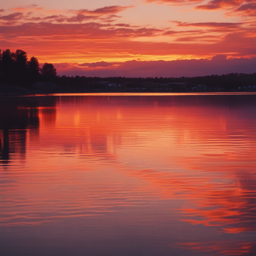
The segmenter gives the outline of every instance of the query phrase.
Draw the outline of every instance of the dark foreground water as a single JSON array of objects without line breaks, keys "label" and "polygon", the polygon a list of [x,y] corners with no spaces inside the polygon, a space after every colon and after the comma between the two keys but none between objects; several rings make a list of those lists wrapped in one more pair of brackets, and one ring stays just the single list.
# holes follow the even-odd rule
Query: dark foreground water
[{"label": "dark foreground water", "polygon": [[85,256],[170,256],[256,255],[256,95],[231,95],[121,96],[68,96],[0,98],[0,256]]}]

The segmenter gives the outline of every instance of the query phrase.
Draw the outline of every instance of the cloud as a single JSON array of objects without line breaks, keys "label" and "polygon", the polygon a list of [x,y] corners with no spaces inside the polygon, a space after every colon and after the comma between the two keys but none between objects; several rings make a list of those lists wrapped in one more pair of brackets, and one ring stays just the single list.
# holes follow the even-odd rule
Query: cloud
[{"label": "cloud", "polygon": [[111,63],[103,61],[100,62],[88,63],[79,64],[76,66],[81,67],[94,67],[92,68],[101,67],[108,67],[116,65],[116,63]]},{"label": "cloud", "polygon": [[43,8],[39,7],[37,6],[39,5],[33,4],[26,6],[22,6],[10,9],[13,11],[23,12],[33,10],[37,9],[35,10],[43,10]]},{"label": "cloud", "polygon": [[13,13],[8,15],[2,16],[0,16],[0,20],[11,22],[19,20],[23,18],[23,13],[19,12],[15,12],[17,13]]},{"label": "cloud", "polygon": [[47,16],[41,19],[45,21],[57,22],[59,23],[60,21],[60,23],[68,20],[67,19],[64,15],[50,15],[52,16]]},{"label": "cloud", "polygon": [[75,12],[79,14],[99,15],[109,15],[118,13],[123,11],[129,8],[135,7],[133,6],[107,6],[105,7],[104,7],[93,10],[82,9],[78,10],[71,10],[71,12]]},{"label": "cloud", "polygon": [[[230,57],[256,56],[256,38],[252,36],[251,30],[239,31],[216,37],[204,31],[197,30],[187,31],[169,31],[171,42],[158,42],[150,41],[150,38],[156,38],[165,34],[168,31],[159,29],[146,27],[121,27],[95,22],[72,24],[57,24],[49,22],[40,22],[36,23],[30,22],[22,24],[9,26],[5,25],[0,25],[0,42],[1,48],[23,49],[26,51],[30,49],[28,53],[38,57],[40,61],[63,62],[68,62],[75,63],[109,61],[110,59],[114,62],[123,62],[127,60],[137,59],[146,60],[155,60],[173,58],[189,58],[210,57],[220,54],[224,54]],[[144,36],[146,41],[141,40]]]},{"label": "cloud", "polygon": [[4,9],[0,9],[0,12],[4,12],[5,10]]},{"label": "cloud", "polygon": [[38,21],[54,23],[64,23],[62,22],[71,23],[78,22],[80,23],[86,21],[88,21],[94,19],[94,20],[98,18],[92,15],[90,17],[89,15],[77,14],[76,16],[70,17],[63,15],[53,15],[42,17],[36,17],[26,18],[26,20],[31,21]]},{"label": "cloud", "polygon": [[203,2],[203,0],[146,0],[147,3],[151,3],[155,2],[161,4],[166,4],[177,5],[181,5],[194,4]]},{"label": "cloud", "polygon": [[245,15],[254,16],[256,15],[256,2],[252,3],[249,3],[241,5],[241,6],[234,10],[234,12],[239,13],[241,13]]},{"label": "cloud", "polygon": [[[105,77],[114,76],[137,77],[163,77],[200,76],[216,74],[220,75],[230,73],[251,73],[255,72],[256,58],[247,59],[243,58],[226,59],[226,55],[217,55],[212,58],[212,60],[203,59],[197,60],[187,60],[165,61],[129,61],[122,63],[112,63],[102,62],[94,63],[74,64],[64,68],[65,69],[58,68],[58,74],[63,75],[75,75],[96,76]],[[100,69],[97,67],[103,67]]]},{"label": "cloud", "polygon": [[129,24],[122,23],[113,24],[116,26],[123,27],[131,27],[131,25]]},{"label": "cloud", "polygon": [[123,17],[118,15],[113,14],[112,15],[104,16],[105,17],[100,17],[99,20],[102,20],[100,21],[111,23],[116,21],[116,19]]},{"label": "cloud", "polygon": [[217,28],[236,28],[241,26],[243,24],[241,23],[220,22],[202,22],[192,23],[186,22],[174,21],[170,21],[181,27],[200,27]]},{"label": "cloud", "polygon": [[240,11],[255,10],[256,10],[256,3],[248,3],[250,4],[246,4],[242,5],[237,9],[235,10]]},{"label": "cloud", "polygon": [[226,60],[227,58],[228,57],[224,54],[219,54],[212,57],[213,62],[215,59],[217,61],[222,60]]},{"label": "cloud", "polygon": [[193,4],[193,5],[197,4],[198,5],[193,8],[197,10],[208,11],[212,11],[221,9],[225,9],[227,11],[226,15],[240,15],[244,16],[248,15],[251,16],[255,16],[256,14],[256,0],[211,0],[205,3],[205,1],[203,0],[144,0],[148,3],[153,3],[174,5],[186,5]]},{"label": "cloud", "polygon": [[66,18],[66,21],[69,22],[81,22],[92,19],[95,19],[95,16],[92,15],[88,16],[90,15],[85,15],[80,13],[78,14],[77,15],[70,18]]},{"label": "cloud", "polygon": [[28,21],[34,21],[32,22],[40,21],[43,19],[40,17],[30,17],[32,18],[27,18]]},{"label": "cloud", "polygon": [[[247,1],[243,0],[212,0],[207,3],[207,4],[196,6],[195,9],[208,10],[213,10],[227,8],[231,7],[235,7],[239,6],[245,2]],[[255,0],[251,0],[253,1]]]},{"label": "cloud", "polygon": [[67,22],[82,22],[91,19],[100,19],[101,21],[108,22],[112,22],[116,20],[118,18],[120,18],[121,17],[116,15],[116,14],[125,10],[129,8],[131,8],[134,6],[108,6],[100,8],[93,10],[84,9],[76,10],[71,10],[68,12],[75,13],[77,15],[66,19]]},{"label": "cloud", "polygon": [[203,35],[201,36],[196,36],[180,37],[178,38],[174,41],[178,41],[189,42],[196,41],[203,42],[201,41],[208,42],[217,42],[220,40],[215,36],[207,35]]},{"label": "cloud", "polygon": [[[139,26],[123,23],[113,22],[118,16],[115,14],[129,7],[115,6],[111,6],[88,11],[89,10],[68,11],[55,14],[34,11],[30,12],[16,12],[6,15],[0,15],[1,24],[0,29],[0,42],[1,48],[23,49],[45,62],[49,61],[53,62],[90,63],[113,62],[124,62],[130,60],[150,60],[173,59],[210,58],[215,55],[224,54],[227,58],[236,57],[252,57],[256,56],[256,37],[255,23],[247,21],[247,23],[233,22],[190,22],[172,21],[177,25],[173,29],[161,27],[161,28],[150,26]],[[93,65],[87,67],[93,70]],[[104,67],[97,66],[98,69],[103,69]],[[249,8],[243,7],[242,11]]]},{"label": "cloud", "polygon": [[231,255],[239,255],[250,254],[253,250],[255,246],[255,244],[251,242],[237,242],[235,245],[233,242],[227,241],[218,242],[220,241],[215,241],[213,242],[193,242],[181,243],[179,244],[181,248],[185,248],[193,251],[206,252],[210,252],[216,254],[220,254],[228,256]]},{"label": "cloud", "polygon": [[[0,20],[11,21],[16,21],[20,20],[20,22],[33,21],[33,22],[40,21],[49,21],[57,23],[64,23],[62,22],[71,23],[80,23],[85,22],[91,20],[97,20],[110,23],[121,17],[116,15],[116,14],[129,8],[131,8],[134,6],[108,6],[100,8],[93,10],[89,10],[85,9],[64,11],[58,10],[49,10],[39,7],[36,5],[31,5],[27,6],[23,6],[11,9],[14,13],[4,16],[0,16]],[[71,14],[76,14],[72,17]],[[25,15],[21,15],[24,13]]]},{"label": "cloud", "polygon": [[205,33],[206,32],[200,29],[196,29],[198,30],[181,30],[183,31],[175,30],[168,30],[164,32],[163,31],[163,35],[170,36],[188,35],[192,35],[193,36],[197,35],[201,35]]},{"label": "cloud", "polygon": [[[16,37],[25,35],[28,36],[53,36],[57,38],[59,36],[63,36],[66,38],[71,38],[73,42],[76,39],[72,36],[76,36],[78,38],[91,39],[104,38],[109,39],[115,37],[119,37],[130,38],[147,36],[154,36],[164,31],[159,29],[142,27],[140,28],[132,28],[120,27],[116,28],[114,27],[110,28],[106,28],[106,25],[99,23],[93,22],[82,24],[57,24],[49,22],[42,22],[38,23],[25,23],[20,25],[14,26],[0,26],[0,33],[6,36],[11,35]],[[50,16],[49,19],[54,19],[54,16]]]}]

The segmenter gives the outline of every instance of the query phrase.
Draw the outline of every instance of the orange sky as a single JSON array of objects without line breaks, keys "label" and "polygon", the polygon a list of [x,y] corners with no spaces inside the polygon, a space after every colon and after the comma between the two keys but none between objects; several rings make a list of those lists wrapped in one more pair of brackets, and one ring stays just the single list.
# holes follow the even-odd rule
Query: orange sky
[{"label": "orange sky", "polygon": [[[149,69],[149,74],[158,75],[155,69],[165,70],[164,75],[168,76],[168,69],[175,65],[176,60],[206,59],[211,60],[215,55],[223,62],[231,60],[223,66],[230,66],[230,69],[222,72],[253,72],[247,59],[255,58],[256,32],[256,0],[226,0],[222,1],[218,0],[207,1],[195,0],[125,0],[121,2],[116,0],[98,0],[91,3],[78,0],[70,1],[64,0],[55,2],[47,0],[43,2],[36,0],[25,0],[21,1],[12,0],[1,3],[0,16],[0,48],[5,49],[9,48],[14,51],[19,48],[27,52],[29,57],[34,56],[38,57],[40,63],[49,62],[55,63],[60,74],[78,74],[107,76],[108,72],[112,75],[121,75],[133,76],[127,71],[130,61],[136,61],[136,69]],[[190,62],[188,66],[182,63],[181,68],[184,73],[190,66],[194,66],[194,62]],[[207,72],[213,73],[220,64],[216,63]],[[191,73],[196,75],[204,64],[199,63],[199,67]],[[147,72],[141,70],[136,76],[146,76]],[[232,66],[234,61],[239,61],[239,66]],[[166,67],[161,66],[160,60],[165,61]],[[152,64],[150,68],[146,67],[148,63]]]}]

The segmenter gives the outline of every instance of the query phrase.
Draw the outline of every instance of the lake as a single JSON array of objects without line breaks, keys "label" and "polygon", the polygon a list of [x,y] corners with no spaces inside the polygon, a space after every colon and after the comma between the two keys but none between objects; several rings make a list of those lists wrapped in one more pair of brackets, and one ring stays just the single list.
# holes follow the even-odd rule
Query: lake
[{"label": "lake", "polygon": [[141,94],[95,94],[10,97],[0,97],[0,256],[57,256],[83,255],[102,256],[171,256],[256,255],[256,94],[224,94]]}]

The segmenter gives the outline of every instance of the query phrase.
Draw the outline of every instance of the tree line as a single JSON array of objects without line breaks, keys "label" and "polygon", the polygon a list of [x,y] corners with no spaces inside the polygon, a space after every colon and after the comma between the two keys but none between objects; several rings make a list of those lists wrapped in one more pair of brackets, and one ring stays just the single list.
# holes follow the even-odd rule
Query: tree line
[{"label": "tree line", "polygon": [[209,90],[214,90],[218,87],[226,91],[241,90],[242,87],[251,86],[256,86],[256,73],[252,74],[242,74],[234,73],[222,75],[201,76],[195,77],[181,77],[177,78],[171,77],[153,77],[143,78],[135,77],[131,78],[123,77],[103,77],[69,76],[57,76],[56,70],[52,64],[48,63],[44,63],[41,68],[37,57],[31,57],[29,60],[26,52],[18,49],[16,52],[12,52],[8,49],[3,51],[0,50],[0,84],[13,85],[19,85],[28,89],[32,88],[32,85],[39,81],[46,82],[52,82],[58,86],[61,91],[105,91],[110,89],[107,85],[111,83],[115,83],[131,90],[143,89],[145,86],[145,82],[150,82],[155,84],[155,88],[168,87],[175,91],[179,91],[186,90],[191,91],[194,86],[201,85],[206,85]]},{"label": "tree line", "polygon": [[50,63],[44,63],[41,69],[38,59],[35,57],[31,57],[29,60],[25,51],[19,49],[12,53],[9,49],[2,51],[0,49],[0,84],[11,84],[20,85],[28,88],[36,82],[41,81],[54,82],[56,78],[57,73],[55,67]]}]

